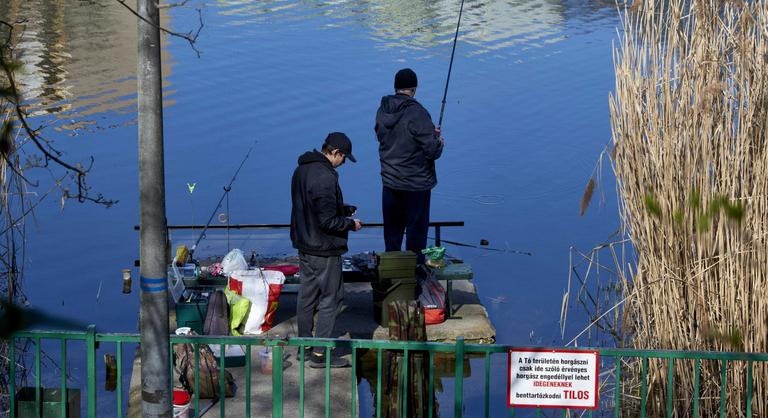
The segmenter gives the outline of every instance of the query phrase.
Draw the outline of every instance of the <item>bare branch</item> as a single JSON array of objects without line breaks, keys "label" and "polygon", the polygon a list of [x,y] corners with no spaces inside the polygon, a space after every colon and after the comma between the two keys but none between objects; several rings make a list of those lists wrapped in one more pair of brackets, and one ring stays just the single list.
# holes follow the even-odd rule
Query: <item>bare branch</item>
[{"label": "bare branch", "polygon": [[[204,26],[201,9],[197,8],[195,9],[198,13],[199,21],[199,25],[197,29],[185,33],[175,32],[165,28],[161,25],[157,25],[150,21],[146,17],[142,16],[135,10],[126,4],[126,0],[114,0],[123,6],[139,19],[166,34],[186,40],[189,44],[191,48],[196,54],[199,59],[201,54],[195,45],[198,37]],[[175,5],[169,5],[166,7],[178,6],[186,4],[188,0],[183,0],[183,2]]]},{"label": "bare branch", "polygon": [[[9,214],[9,220],[8,225],[4,230],[0,231],[0,236],[4,235],[5,233],[21,224],[22,220],[32,213],[36,207],[40,205],[44,200],[54,189],[53,187],[41,196],[31,205],[23,210],[19,217],[15,219],[10,218],[11,214]],[[0,257],[4,260],[6,257]]]},{"label": "bare branch", "polygon": [[185,6],[188,2],[190,0],[184,0],[178,3],[171,3],[163,5],[159,5],[158,8],[161,9],[168,9],[172,8]]},{"label": "bare branch", "polygon": [[26,183],[31,186],[33,187],[37,187],[39,186],[39,182],[34,182],[26,178],[18,169],[15,164],[12,163],[6,154],[0,154],[2,157],[7,163],[10,169],[21,179]]},{"label": "bare branch", "polygon": [[[0,21],[0,27],[8,27],[8,39],[0,47],[0,69],[5,77],[7,82],[5,99],[13,106],[13,112],[30,140],[34,143],[36,147],[44,156],[44,167],[48,166],[50,160],[73,174],[76,179],[77,187],[77,195],[71,195],[65,191],[65,197],[70,198],[76,198],[80,202],[90,201],[96,203],[103,204],[108,207],[117,201],[107,200],[99,193],[94,197],[88,194],[90,189],[86,183],[86,176],[93,164],[93,157],[88,168],[84,169],[78,165],[73,165],[60,158],[62,153],[54,148],[51,143],[40,135],[40,128],[34,129],[29,125],[21,103],[21,96],[16,85],[14,74],[14,64],[11,59],[12,55],[12,34],[14,26],[4,21]],[[38,185],[31,182],[24,177],[14,163],[4,154],[4,159],[8,164],[12,171],[28,184],[36,187]]]}]

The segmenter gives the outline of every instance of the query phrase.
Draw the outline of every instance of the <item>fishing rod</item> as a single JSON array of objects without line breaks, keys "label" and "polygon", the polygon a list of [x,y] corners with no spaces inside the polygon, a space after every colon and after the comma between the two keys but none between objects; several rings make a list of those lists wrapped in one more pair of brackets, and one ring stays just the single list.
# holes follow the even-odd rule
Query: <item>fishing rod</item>
[{"label": "fishing rod", "polygon": [[[200,235],[197,239],[195,243],[190,250],[190,257],[193,255],[196,248],[200,242],[204,237],[207,230],[221,205],[226,197],[228,201],[228,195],[231,190],[232,185],[235,181],[237,176],[244,165],[249,156],[257,141],[254,141],[232,177],[228,185],[224,187],[224,192],[221,197],[218,203],[211,214],[208,221],[205,225]],[[229,223],[229,216],[227,216],[227,223]]]},{"label": "fishing rod", "polygon": [[461,2],[459,15],[454,38],[451,56],[450,60],[448,73],[445,85],[438,125],[440,127],[442,126],[442,122],[446,103],[447,94],[452,68],[459,31],[461,20],[463,10],[464,0],[461,1]]},{"label": "fishing rod", "polygon": [[[457,246],[477,249],[481,250],[498,252],[515,254],[529,256],[533,256],[533,252],[519,250],[515,250],[508,247],[506,249],[500,248],[488,247],[485,240],[482,240],[480,246],[466,243],[441,239],[440,241],[447,244]],[[431,237],[427,237],[430,239],[435,239]]]}]

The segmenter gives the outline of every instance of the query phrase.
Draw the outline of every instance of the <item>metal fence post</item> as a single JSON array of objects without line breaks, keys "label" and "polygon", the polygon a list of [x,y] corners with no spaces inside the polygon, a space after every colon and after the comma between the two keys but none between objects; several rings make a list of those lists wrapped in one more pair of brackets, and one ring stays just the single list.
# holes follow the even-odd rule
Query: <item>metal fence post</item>
[{"label": "metal fence post", "polygon": [[272,418],[283,418],[283,347],[279,345],[275,345],[273,348],[272,365],[272,393],[273,409]]},{"label": "metal fence post", "polygon": [[87,411],[88,417],[93,418],[97,417],[96,410],[96,352],[95,325],[89,325],[87,329],[86,338],[87,373]]},{"label": "metal fence post", "polygon": [[12,335],[8,340],[9,354],[9,387],[10,409],[10,416],[15,418],[16,414],[16,360],[15,339]]},{"label": "metal fence post", "polygon": [[459,336],[456,341],[455,352],[455,388],[454,417],[458,418],[462,418],[463,402],[463,363],[465,354],[464,349],[464,336]]}]

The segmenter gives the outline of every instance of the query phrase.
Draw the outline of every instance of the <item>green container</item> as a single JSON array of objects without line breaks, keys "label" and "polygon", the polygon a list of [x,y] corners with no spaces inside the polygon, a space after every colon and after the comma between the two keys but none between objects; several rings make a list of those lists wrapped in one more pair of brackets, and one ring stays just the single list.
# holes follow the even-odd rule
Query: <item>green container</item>
[{"label": "green container", "polygon": [[410,251],[392,251],[388,252],[379,253],[378,276],[379,280],[383,282],[389,279],[410,279],[414,277],[417,263],[417,255]]},{"label": "green container", "polygon": [[203,335],[203,324],[207,313],[208,305],[207,299],[198,299],[190,302],[183,301],[176,303],[175,307],[177,328],[185,327],[189,327],[199,335]]},{"label": "green container", "polygon": [[[62,400],[61,393],[61,389],[49,389],[41,388],[41,405],[39,405],[42,414],[38,415],[35,401],[36,395],[36,391],[34,387],[22,387],[16,394],[16,418],[37,418],[38,416],[47,417],[59,417],[61,412]],[[80,418],[80,389],[67,388],[66,417],[75,418]]]},{"label": "green container", "polygon": [[228,282],[228,278],[224,277],[216,276],[210,276],[206,277],[184,277],[183,280],[185,288],[201,288],[214,289],[223,288],[227,286]]},{"label": "green container", "polygon": [[412,277],[405,279],[394,279],[372,284],[373,306],[373,310],[374,320],[380,325],[384,327],[388,327],[388,311],[389,303],[395,301],[407,301],[416,299],[417,280]]}]

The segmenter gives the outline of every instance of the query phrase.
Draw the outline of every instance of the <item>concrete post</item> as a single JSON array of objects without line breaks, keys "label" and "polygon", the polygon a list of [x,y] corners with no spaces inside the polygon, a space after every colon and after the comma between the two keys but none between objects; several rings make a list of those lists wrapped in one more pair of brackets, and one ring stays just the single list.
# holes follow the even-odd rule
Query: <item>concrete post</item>
[{"label": "concrete post", "polygon": [[164,160],[163,137],[161,70],[161,53],[158,3],[154,0],[137,0],[138,24],[138,72],[139,177],[140,185],[140,312],[142,417],[168,417],[172,416],[169,340],[167,272],[166,257],[167,223],[165,209]]}]

